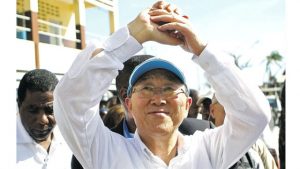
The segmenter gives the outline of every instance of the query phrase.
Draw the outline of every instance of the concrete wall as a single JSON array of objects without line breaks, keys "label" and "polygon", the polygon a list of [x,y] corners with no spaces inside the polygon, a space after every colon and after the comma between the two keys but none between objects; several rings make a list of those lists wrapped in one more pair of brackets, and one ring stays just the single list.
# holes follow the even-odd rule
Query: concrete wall
[{"label": "concrete wall", "polygon": [[69,68],[77,55],[80,51],[80,50],[72,48],[68,48],[60,46],[53,45],[49,44],[41,43],[39,44],[40,54],[40,67],[43,68],[47,69],[55,73],[65,73]]},{"label": "concrete wall", "polygon": [[20,39],[16,39],[15,49],[14,51],[16,56],[11,56],[16,58],[14,59],[16,68],[20,70],[27,70],[34,69],[35,67],[35,60],[34,45],[33,41],[24,40]]}]

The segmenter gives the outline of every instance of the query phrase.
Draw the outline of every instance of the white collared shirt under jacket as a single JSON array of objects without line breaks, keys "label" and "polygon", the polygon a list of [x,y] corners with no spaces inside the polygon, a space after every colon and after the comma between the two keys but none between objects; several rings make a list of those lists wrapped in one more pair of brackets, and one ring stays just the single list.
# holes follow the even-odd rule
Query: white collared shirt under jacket
[{"label": "white collared shirt under jacket", "polygon": [[40,145],[38,144],[32,139],[23,126],[19,115],[17,115],[17,137],[16,168],[19,169],[71,169],[71,163],[72,153],[70,149],[59,132],[58,127],[55,127],[53,132],[54,136],[51,143],[49,153]]},{"label": "white collared shirt under jacket", "polygon": [[[208,45],[199,57],[195,55],[192,60],[206,71],[206,75],[216,92],[217,98],[228,113],[223,126],[202,132],[198,130],[194,135],[188,136],[184,136],[183,147],[178,150],[178,155],[172,159],[168,165],[150,151],[141,140],[137,132],[132,139],[125,138],[118,134],[112,132],[105,127],[97,111],[97,107],[103,95],[108,89],[112,81],[117,75],[119,70],[123,69],[123,63],[143,48],[129,33],[128,28],[124,27],[116,32],[101,45],[97,47],[96,43],[91,43],[79,54],[69,70],[60,81],[54,92],[54,110],[56,119],[59,127],[66,141],[84,168],[89,169],[208,169],[227,169],[240,158],[244,155],[255,142],[269,121],[270,113],[269,105],[265,97],[258,87],[251,82],[247,81],[247,77],[243,77],[240,70],[234,66],[233,62],[223,61],[224,53],[217,53]],[[96,48],[101,48],[105,50],[94,57],[90,57]]]}]

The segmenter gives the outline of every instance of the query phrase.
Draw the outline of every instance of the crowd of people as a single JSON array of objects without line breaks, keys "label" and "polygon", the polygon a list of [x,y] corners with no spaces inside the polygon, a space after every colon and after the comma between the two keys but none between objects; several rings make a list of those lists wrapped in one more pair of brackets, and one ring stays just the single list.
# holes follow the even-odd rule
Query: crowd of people
[{"label": "crowd of people", "polygon": [[[38,168],[45,169],[58,168],[87,169],[126,168],[131,169],[154,168],[165,168],[246,169],[270,169],[285,168],[285,156],[284,147],[279,147],[279,158],[277,147],[271,147],[262,137],[270,119],[270,106],[266,98],[259,88],[244,78],[241,72],[234,64],[224,59],[226,54],[219,52],[208,44],[204,43],[194,30],[187,16],[181,14],[177,7],[164,1],[158,1],[149,8],[144,10],[131,22],[125,27],[118,30],[105,41],[101,47],[91,43],[78,55],[70,69],[59,82],[53,72],[43,69],[37,69],[27,72],[20,81],[17,98],[18,109],[17,120],[17,168]],[[215,92],[213,97],[202,97],[197,90],[189,88],[184,73],[171,62],[151,55],[135,55],[146,41],[153,41],[163,44],[180,46],[185,50],[193,55],[192,60],[204,70],[207,78]],[[113,79],[117,80],[115,95],[104,101],[103,96],[107,91]]]}]

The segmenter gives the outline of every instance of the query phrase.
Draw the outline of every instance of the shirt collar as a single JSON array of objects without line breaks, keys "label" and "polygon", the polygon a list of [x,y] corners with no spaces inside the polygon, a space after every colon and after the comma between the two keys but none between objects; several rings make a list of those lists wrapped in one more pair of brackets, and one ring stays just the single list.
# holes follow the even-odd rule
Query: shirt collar
[{"label": "shirt collar", "polygon": [[35,142],[30,136],[25,129],[22,123],[19,115],[17,115],[17,141],[16,139],[17,143],[33,143]]},{"label": "shirt collar", "polygon": [[[185,136],[180,133],[179,136],[180,137],[181,137],[182,144],[179,148],[177,153],[179,154],[177,155],[181,155],[187,152],[190,146],[191,142],[191,137],[189,136]],[[143,142],[140,137],[138,133],[138,130],[136,130],[134,136],[135,141],[137,142],[143,152],[144,153],[148,155],[150,157],[152,156],[153,158],[154,155]]]}]

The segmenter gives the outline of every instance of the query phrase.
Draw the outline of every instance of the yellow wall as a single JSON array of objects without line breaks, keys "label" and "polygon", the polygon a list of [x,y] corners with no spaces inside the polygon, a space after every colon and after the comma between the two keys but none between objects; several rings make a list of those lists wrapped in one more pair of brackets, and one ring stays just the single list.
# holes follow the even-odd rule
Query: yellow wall
[{"label": "yellow wall", "polygon": [[16,1],[17,3],[16,7],[17,9],[17,13],[19,14],[23,14],[24,12],[24,10],[25,6],[24,8],[25,5],[23,0],[18,0]]},{"label": "yellow wall", "polygon": [[[67,27],[67,30],[63,30],[61,31],[62,35],[68,37],[66,38],[71,38],[75,39],[76,35],[75,28],[75,20],[74,5],[57,0],[38,0],[38,19],[40,19],[46,21],[51,22]],[[23,13],[30,10],[29,4],[31,2],[28,0],[17,0],[17,13],[20,14],[25,14]],[[46,32],[50,32],[49,28],[50,27],[44,24],[39,24],[39,30]]]},{"label": "yellow wall", "polygon": [[[75,31],[75,24],[74,19],[70,19],[72,18],[74,14],[73,9],[73,4],[68,4],[61,1],[53,0],[39,0],[39,9],[38,18],[46,21],[53,22],[54,22],[63,26],[71,28],[70,25],[74,26],[73,31]],[[47,26],[43,25],[39,29],[47,32],[49,31]],[[62,34],[65,35],[67,31],[63,31]],[[74,34],[76,33],[74,32],[73,32]]]}]

